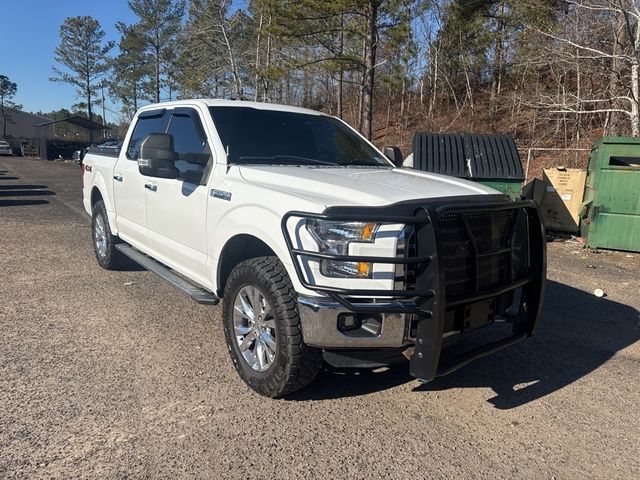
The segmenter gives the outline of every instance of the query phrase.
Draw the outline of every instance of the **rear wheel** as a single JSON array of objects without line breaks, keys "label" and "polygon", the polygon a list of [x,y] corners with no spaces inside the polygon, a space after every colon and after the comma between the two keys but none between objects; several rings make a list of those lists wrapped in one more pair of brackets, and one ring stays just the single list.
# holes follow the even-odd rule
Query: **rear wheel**
[{"label": "rear wheel", "polygon": [[103,201],[99,200],[95,204],[92,211],[92,233],[94,252],[99,265],[106,269],[111,270],[122,267],[126,263],[126,258],[122,253],[115,249],[115,245],[121,241],[111,232],[109,225],[105,206]]},{"label": "rear wheel", "polygon": [[277,257],[259,257],[242,262],[231,272],[225,288],[223,315],[225,336],[230,355],[241,378],[253,389],[263,395],[274,398],[282,397],[309,384],[316,376],[321,364],[321,351],[306,345],[303,341],[297,303],[297,297],[286,271]]}]

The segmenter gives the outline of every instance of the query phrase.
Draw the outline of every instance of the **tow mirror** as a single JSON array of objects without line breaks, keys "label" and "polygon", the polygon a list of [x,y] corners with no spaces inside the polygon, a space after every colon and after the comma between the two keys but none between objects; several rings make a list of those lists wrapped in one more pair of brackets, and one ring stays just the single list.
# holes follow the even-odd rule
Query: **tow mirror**
[{"label": "tow mirror", "polygon": [[174,149],[173,135],[164,133],[152,133],[143,139],[140,145],[139,157],[137,161],[139,170],[142,175],[153,177],[174,179],[178,177],[179,172],[175,165],[177,159],[177,155]]},{"label": "tow mirror", "polygon": [[389,146],[384,149],[384,153],[387,158],[392,161],[393,164],[397,167],[402,167],[403,161],[403,157],[402,152],[400,148],[396,146]]}]

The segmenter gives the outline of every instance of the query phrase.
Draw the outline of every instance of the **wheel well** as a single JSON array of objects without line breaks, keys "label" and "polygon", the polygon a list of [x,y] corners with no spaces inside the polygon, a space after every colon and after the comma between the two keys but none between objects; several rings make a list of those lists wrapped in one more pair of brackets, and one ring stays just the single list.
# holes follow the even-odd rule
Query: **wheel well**
[{"label": "wheel well", "polygon": [[235,266],[244,261],[253,258],[265,256],[276,256],[275,252],[264,242],[258,238],[247,234],[241,234],[235,236],[228,240],[221,252],[217,276],[217,295],[222,298],[228,277]]},{"label": "wheel well", "polygon": [[94,187],[91,192],[91,205],[93,210],[94,205],[100,200],[102,200],[102,196],[98,188]]}]

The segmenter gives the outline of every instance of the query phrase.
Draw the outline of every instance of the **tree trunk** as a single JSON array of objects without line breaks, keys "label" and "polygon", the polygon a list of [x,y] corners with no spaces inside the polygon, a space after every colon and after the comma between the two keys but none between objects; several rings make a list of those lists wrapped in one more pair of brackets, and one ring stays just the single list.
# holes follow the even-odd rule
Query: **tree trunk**
[{"label": "tree trunk", "polygon": [[[87,105],[87,113],[90,121],[93,121],[92,102],[91,90],[90,79],[89,75],[87,72],[86,83]],[[89,130],[89,138],[92,144],[94,140],[93,130]]]},{"label": "tree trunk", "polygon": [[234,81],[234,85],[236,92],[237,99],[240,100],[243,98],[243,90],[242,81],[239,75],[238,68],[233,50],[228,37],[225,24],[226,19],[225,18],[224,13],[221,9],[220,14],[220,30],[222,34],[225,47],[227,51],[231,73]]},{"label": "tree trunk", "polygon": [[105,87],[104,82],[104,80],[101,84],[101,91],[102,113],[102,123],[104,128],[103,129],[102,133],[103,139],[106,138],[106,111],[105,102],[104,87]]},{"label": "tree trunk", "polygon": [[341,60],[339,64],[339,77],[338,82],[337,105],[337,115],[339,118],[343,118],[343,92],[344,74],[344,70],[342,60],[344,53],[344,14],[341,12],[340,21],[339,50],[339,53]]},{"label": "tree trunk", "polygon": [[362,107],[363,112],[362,131],[367,139],[371,140],[373,135],[373,93],[375,77],[375,66],[377,43],[377,33],[378,11],[379,5],[378,0],[371,0],[368,5],[366,43],[365,68]]},{"label": "tree trunk", "polygon": [[[632,93],[630,117],[631,125],[631,132],[634,137],[640,136],[640,113],[639,109],[640,93],[640,62],[636,60],[631,67],[631,89]],[[640,26],[635,27],[640,29]]]},{"label": "tree trunk", "polygon": [[[310,107],[311,91],[312,87],[310,68],[308,67],[302,70],[302,106],[308,108]],[[309,47],[305,45],[304,52],[304,58],[311,58],[309,51]]]},{"label": "tree trunk", "polygon": [[160,102],[160,75],[159,62],[157,59],[155,63],[154,85],[155,94],[154,95],[156,104]]},{"label": "tree trunk", "polygon": [[506,28],[504,19],[505,9],[505,3],[503,0],[500,5],[500,15],[498,21],[497,36],[495,50],[495,57],[490,98],[490,107],[492,112],[497,111],[497,99],[501,93],[501,88],[503,64],[504,37]]},{"label": "tree trunk", "polygon": [[[611,61],[611,70],[609,76],[608,90],[610,98],[615,99],[618,94],[619,84],[619,80],[622,76],[622,61],[616,57],[619,53],[621,42],[620,38],[623,34],[625,26],[624,22],[624,18],[620,18],[618,27],[613,30],[613,34],[612,51],[613,57]],[[619,134],[619,129],[616,120],[617,116],[615,112],[608,112],[604,119],[603,131],[604,135],[611,135],[615,136]],[[610,107],[614,108],[618,107],[620,102],[613,99]]]},{"label": "tree trunk", "polygon": [[[272,36],[269,29],[267,36],[266,57],[266,64],[265,68],[266,72],[266,75],[263,75],[263,101],[265,102],[269,101],[270,83],[268,77],[271,64],[272,37]],[[268,26],[270,27],[272,23],[272,16],[270,13],[269,17]]]},{"label": "tree trunk", "polygon": [[133,90],[133,99],[134,113],[137,112],[138,106],[138,98],[137,94],[138,86],[137,81],[134,81]]},{"label": "tree trunk", "polygon": [[390,69],[389,74],[388,84],[387,97],[387,104],[386,125],[385,123],[387,130],[389,127],[391,118],[391,114],[392,92],[391,86],[392,78],[392,73]]},{"label": "tree trunk", "polygon": [[405,71],[402,81],[401,94],[400,116],[399,121],[399,128],[400,142],[402,143],[404,135],[404,130],[406,109],[407,99],[406,101],[407,89],[407,71]]},{"label": "tree trunk", "polygon": [[431,87],[432,90],[429,104],[428,117],[429,123],[432,124],[433,123],[434,115],[435,104],[437,99],[437,84],[439,72],[438,69],[439,51],[438,46],[434,47],[435,54]]},{"label": "tree trunk", "polygon": [[[636,137],[640,136],[640,113],[639,109],[640,103],[640,34],[640,22],[636,22],[635,29],[635,34],[632,40],[633,55],[631,65],[631,113],[630,111],[631,129],[632,135]],[[636,3],[635,8],[636,14],[640,14],[640,10]]]},{"label": "tree trunk", "polygon": [[161,63],[160,46],[160,42],[157,31],[156,32],[155,57],[155,86],[154,84],[155,90],[155,102],[158,103],[160,102],[160,73]]},{"label": "tree trunk", "polygon": [[260,74],[259,76],[260,66],[260,54],[261,42],[263,19],[263,14],[261,9],[259,18],[259,22],[256,41],[255,67],[254,94],[254,101],[258,101],[259,94]]}]

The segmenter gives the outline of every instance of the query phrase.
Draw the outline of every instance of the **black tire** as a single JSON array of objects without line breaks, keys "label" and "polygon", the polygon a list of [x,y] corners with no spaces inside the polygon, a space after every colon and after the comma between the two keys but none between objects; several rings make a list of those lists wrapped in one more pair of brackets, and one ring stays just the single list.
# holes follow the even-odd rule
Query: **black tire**
[{"label": "black tire", "polygon": [[[126,263],[126,258],[122,253],[115,249],[115,244],[120,243],[120,239],[111,232],[109,225],[106,209],[103,201],[99,200],[94,205],[92,211],[92,240],[94,252],[99,265],[108,270],[115,270],[123,267]],[[97,239],[98,235],[97,225],[102,225],[104,234],[105,248],[101,251],[98,246],[98,241]]]},{"label": "black tire", "polygon": [[[273,398],[279,398],[304,387],[314,380],[320,368],[322,359],[321,350],[309,346],[304,343],[301,331],[296,292],[282,263],[275,257],[259,257],[242,262],[233,269],[227,281],[224,293],[223,316],[225,337],[232,361],[240,376],[248,386],[262,395]],[[257,287],[269,304],[275,324],[275,335],[276,343],[275,358],[265,371],[257,371],[252,368],[241,352],[234,326],[234,301],[243,287]]]}]

